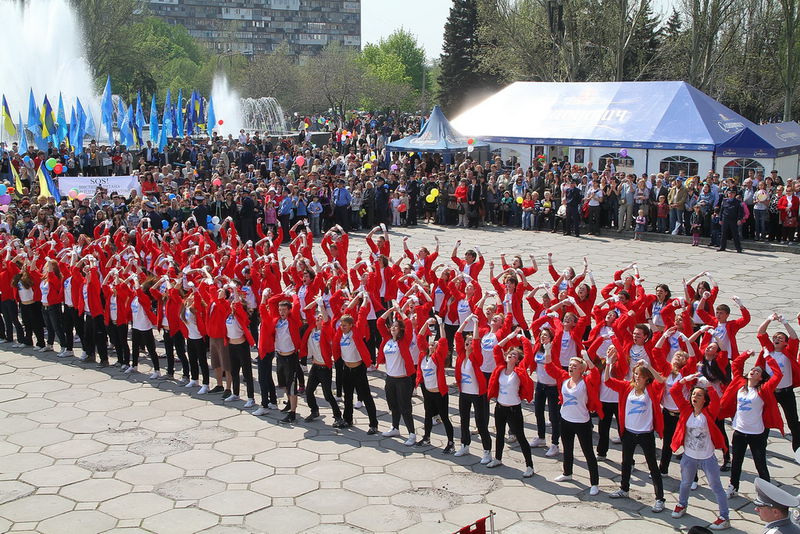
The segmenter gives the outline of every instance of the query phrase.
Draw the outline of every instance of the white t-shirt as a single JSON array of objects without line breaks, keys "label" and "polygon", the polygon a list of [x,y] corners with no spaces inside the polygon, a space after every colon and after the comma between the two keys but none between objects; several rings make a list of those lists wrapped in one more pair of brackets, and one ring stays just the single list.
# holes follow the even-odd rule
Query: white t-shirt
[{"label": "white t-shirt", "polygon": [[309,334],[307,344],[308,353],[312,358],[313,362],[320,365],[325,365],[324,359],[322,355],[320,343],[321,337],[321,332],[319,329],[315,329]]},{"label": "white t-shirt", "polygon": [[632,389],[628,395],[625,405],[625,430],[637,433],[643,433],[653,431],[653,416],[652,403],[648,393],[645,389],[641,395],[636,394],[635,389]]},{"label": "white t-shirt", "polygon": [[535,354],[534,359],[536,363],[536,374],[537,382],[545,385],[552,386],[557,384],[556,380],[550,376],[547,372],[545,368],[545,359],[546,357],[544,352],[540,351]]},{"label": "white t-shirt", "polygon": [[479,395],[479,386],[471,360],[468,358],[464,358],[461,369],[461,389],[462,393],[475,395]]},{"label": "white t-shirt", "polygon": [[70,276],[64,280],[64,301],[65,305],[72,307],[74,306],[71,291],[71,286],[72,280]]},{"label": "white t-shirt", "polygon": [[729,356],[731,347],[730,340],[727,329],[727,323],[720,323],[714,330],[714,334],[717,340],[717,342],[721,350],[728,352]]},{"label": "white t-shirt", "polygon": [[289,320],[281,318],[276,321],[275,330],[275,348],[277,352],[285,354],[291,353],[296,350],[289,329]]},{"label": "white t-shirt", "polygon": [[666,378],[664,395],[662,395],[661,404],[664,409],[674,412],[678,411],[678,407],[673,398],[670,392],[670,388],[674,385],[674,383],[681,380],[682,376],[678,374],[673,375],[671,372]]},{"label": "white t-shirt", "polygon": [[[784,353],[774,351],[770,353],[782,371],[783,375],[777,386],[777,389],[781,389],[792,386],[793,378],[791,362],[789,358]],[[770,376],[772,376],[770,367],[766,366],[765,371]]]},{"label": "white t-shirt", "polygon": [[118,316],[117,297],[114,293],[109,300],[109,305],[110,319],[116,323]]},{"label": "white t-shirt", "polygon": [[714,453],[714,447],[710,435],[709,426],[704,414],[695,415],[692,413],[687,420],[684,442],[684,453],[689,457],[696,460],[704,460],[710,458]]},{"label": "white t-shirt", "polygon": [[496,363],[494,359],[493,349],[499,343],[495,333],[490,332],[481,337],[481,344],[482,362],[480,371],[486,373],[492,373],[496,367]]},{"label": "white t-shirt", "polygon": [[421,366],[425,388],[430,391],[434,390],[438,390],[437,370],[437,366],[434,360],[428,356],[427,356],[422,359]]},{"label": "white t-shirt", "polygon": [[521,400],[519,395],[520,381],[519,377],[515,371],[507,374],[505,370],[499,373],[498,387],[499,385],[498,392],[497,402],[502,405],[507,406],[515,406],[521,404]]},{"label": "white t-shirt", "polygon": [[89,308],[88,283],[84,283],[82,287],[82,294],[84,306],[84,313],[89,316],[91,312]]},{"label": "white t-shirt", "polygon": [[600,389],[599,393],[600,401],[606,403],[619,403],[619,393],[615,390],[607,386],[603,380],[600,384]]},{"label": "white t-shirt", "polygon": [[347,333],[342,333],[340,340],[340,350],[342,359],[346,362],[352,363],[361,362],[362,360],[361,356],[353,340],[353,332],[351,331]]},{"label": "white t-shirt", "polygon": [[138,298],[139,297],[134,297],[131,302],[132,328],[139,331],[143,331],[152,330],[154,325],[150,320]]},{"label": "white t-shirt", "polygon": [[650,358],[644,346],[633,344],[629,350],[630,366],[631,371],[639,361],[644,361],[648,363],[648,365],[652,363]]},{"label": "white t-shirt", "polygon": [[49,282],[46,280],[42,280],[40,283],[41,303],[46,306],[49,305]]},{"label": "white t-shirt", "polygon": [[651,321],[653,325],[658,326],[665,326],[660,312],[664,308],[665,304],[660,302],[657,300],[653,302],[652,309]]},{"label": "white t-shirt", "polygon": [[[470,305],[468,300],[464,299],[460,299],[457,304],[457,309],[459,321],[460,324],[464,324],[468,316],[472,313],[472,309]],[[466,327],[465,325],[463,330],[470,331],[474,329],[474,320],[476,319],[472,319],[466,322]]]},{"label": "white t-shirt", "polygon": [[32,288],[26,288],[20,283],[17,284],[18,293],[20,301],[32,301],[34,297],[34,293]]},{"label": "white t-shirt", "polygon": [[394,339],[390,339],[384,344],[383,351],[386,363],[386,372],[389,377],[403,377],[407,376],[405,362],[401,354],[399,344]]},{"label": "white t-shirt", "polygon": [[195,314],[191,310],[187,308],[184,313],[182,318],[187,328],[188,334],[189,339],[200,339],[203,337],[200,332],[197,325],[196,318]]},{"label": "white t-shirt", "polygon": [[581,380],[574,388],[569,388],[569,379],[562,382],[561,391],[563,401],[560,412],[562,418],[573,423],[584,423],[589,421],[588,398],[588,392],[585,381]]},{"label": "white t-shirt", "polygon": [[226,334],[229,340],[244,338],[244,333],[238,322],[233,314],[230,314],[226,319]]},{"label": "white t-shirt", "polygon": [[577,356],[577,352],[575,342],[570,333],[566,331],[564,331],[561,341],[560,363],[562,367],[568,367],[570,358]]},{"label": "white t-shirt", "polygon": [[744,387],[737,392],[737,409],[732,421],[733,428],[741,433],[753,435],[763,433],[765,429],[763,419],[763,413],[764,403],[759,394],[757,389],[748,387],[746,391]]}]

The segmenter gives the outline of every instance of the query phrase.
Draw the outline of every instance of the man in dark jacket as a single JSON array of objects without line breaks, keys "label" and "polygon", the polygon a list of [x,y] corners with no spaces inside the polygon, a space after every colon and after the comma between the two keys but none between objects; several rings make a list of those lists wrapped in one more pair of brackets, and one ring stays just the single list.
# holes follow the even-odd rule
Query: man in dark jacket
[{"label": "man in dark jacket", "polygon": [[720,217],[722,235],[721,244],[718,251],[725,251],[729,232],[732,236],[737,252],[741,253],[742,249],[739,231],[739,226],[743,224],[744,214],[744,209],[742,205],[742,201],[737,197],[737,190],[734,188],[729,188],[726,193],[726,198],[722,200],[721,204]]},{"label": "man in dark jacket", "polygon": [[564,226],[564,235],[569,235],[572,228],[576,237],[580,237],[579,229],[580,223],[580,209],[583,198],[581,191],[577,186],[577,181],[573,179],[570,181],[565,193],[564,201],[566,205],[566,216]]}]

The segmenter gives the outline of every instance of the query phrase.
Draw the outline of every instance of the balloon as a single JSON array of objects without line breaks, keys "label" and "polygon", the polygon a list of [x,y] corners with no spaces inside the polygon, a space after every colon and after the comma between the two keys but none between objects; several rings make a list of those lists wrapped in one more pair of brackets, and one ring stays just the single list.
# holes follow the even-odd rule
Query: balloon
[{"label": "balloon", "polygon": [[174,193],[170,193],[168,196],[169,199],[172,200],[176,198],[176,195]]},{"label": "balloon", "polygon": [[426,196],[426,202],[431,203],[432,203],[435,201],[435,197],[431,194],[430,194]]},{"label": "balloon", "polygon": [[519,196],[516,198],[516,202],[519,204],[522,204],[523,202],[523,197]]},{"label": "balloon", "polygon": [[3,184],[0,184],[0,195],[5,195],[7,192],[7,186]]},{"label": "balloon", "polygon": [[7,205],[11,203],[11,199],[10,195],[6,194],[2,194],[4,195],[0,195],[0,204],[5,205]]},{"label": "balloon", "polygon": [[27,155],[23,157],[23,162],[27,164],[31,162],[31,158]]},{"label": "balloon", "polygon": [[78,200],[81,201],[82,201],[87,198],[87,195],[84,193],[79,193],[77,197]]},{"label": "balloon", "polygon": [[409,156],[413,156],[414,154],[413,150],[412,152],[409,152],[408,154]]},{"label": "balloon", "polygon": [[303,166],[305,163],[305,158],[302,156],[297,156],[295,160],[295,163],[299,166]]},{"label": "balloon", "polygon": [[78,195],[78,193],[76,190],[72,189],[73,190],[69,190],[68,195],[69,198],[72,199],[76,199]]},{"label": "balloon", "polygon": [[309,127],[309,123],[305,122],[304,124],[304,128],[307,129]]},{"label": "balloon", "polygon": [[468,145],[473,145],[475,141],[474,138],[470,138],[466,140]]},{"label": "balloon", "polygon": [[436,197],[440,194],[439,190],[436,188],[432,188],[430,192],[430,196],[431,194],[434,198]]},{"label": "balloon", "polygon": [[7,189],[7,193],[10,195],[14,194],[15,193],[15,189],[12,187],[8,187]]},{"label": "balloon", "polygon": [[225,122],[221,119],[217,121],[219,122],[218,123],[219,125],[223,125],[224,123]]},{"label": "balloon", "polygon": [[211,222],[216,225],[220,223],[220,219],[218,216],[214,216],[211,218]]},{"label": "balloon", "polygon": [[373,155],[370,156],[370,161],[375,161],[377,160],[377,156],[373,154]]},{"label": "balloon", "polygon": [[68,165],[62,164],[63,172],[66,173],[69,169]]},{"label": "balloon", "polygon": [[211,215],[207,215],[207,217],[206,222],[208,223],[212,223],[212,219],[213,219]]},{"label": "balloon", "polygon": [[222,182],[220,178],[216,178],[212,181],[212,185],[215,186],[221,186],[222,184]]},{"label": "balloon", "polygon": [[626,158],[628,157],[628,153],[627,149],[621,149],[619,153],[619,156],[622,158]]},{"label": "balloon", "polygon": [[318,119],[318,123],[320,124],[324,124],[325,123],[325,119],[321,117]]},{"label": "balloon", "polygon": [[474,151],[474,146],[471,145],[467,147],[467,152],[470,153]]},{"label": "balloon", "polygon": [[368,170],[372,168],[372,165],[369,163],[365,163],[363,168]]},{"label": "balloon", "polygon": [[5,212],[7,212],[10,206],[6,205],[0,205],[0,211]]},{"label": "balloon", "polygon": [[63,171],[63,167],[61,163],[57,164],[53,167],[53,171],[55,174],[60,175]]},{"label": "balloon", "polygon": [[46,160],[45,165],[48,171],[49,170],[53,170],[53,169],[58,162],[55,158],[50,158]]},{"label": "balloon", "polygon": [[390,168],[392,171],[396,171],[398,170],[398,166],[396,164],[392,164]]},{"label": "balloon", "polygon": [[169,227],[169,221],[165,219],[162,219],[162,226],[164,230],[168,229]]},{"label": "balloon", "polygon": [[400,204],[398,207],[398,211],[401,213],[403,213],[407,211],[407,207],[406,204]]}]

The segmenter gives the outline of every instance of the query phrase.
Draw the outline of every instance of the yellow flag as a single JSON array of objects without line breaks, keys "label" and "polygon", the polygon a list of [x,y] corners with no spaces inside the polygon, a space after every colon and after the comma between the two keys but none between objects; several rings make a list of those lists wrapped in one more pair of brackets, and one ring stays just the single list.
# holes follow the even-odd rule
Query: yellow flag
[{"label": "yellow flag", "polygon": [[39,196],[48,197],[52,196],[44,173],[42,169],[44,165],[44,162],[42,162],[37,173],[38,182],[39,182],[40,191]]},{"label": "yellow flag", "polygon": [[3,94],[2,101],[2,110],[0,110],[0,114],[2,115],[2,123],[5,129],[10,136],[14,137],[17,133],[17,129],[15,124],[10,115],[8,104],[4,95]]},{"label": "yellow flag", "polygon": [[15,194],[21,196],[23,193],[23,185],[21,181],[20,177],[16,168],[12,163],[10,166],[14,178],[15,188]]}]

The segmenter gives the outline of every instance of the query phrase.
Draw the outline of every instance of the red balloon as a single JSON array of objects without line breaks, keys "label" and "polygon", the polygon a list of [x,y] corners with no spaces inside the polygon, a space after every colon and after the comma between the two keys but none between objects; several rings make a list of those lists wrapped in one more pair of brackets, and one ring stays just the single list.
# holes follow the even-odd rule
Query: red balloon
[{"label": "red balloon", "polygon": [[407,211],[407,207],[406,204],[400,204],[398,207],[398,211],[401,213],[403,213]]},{"label": "red balloon", "polygon": [[472,145],[474,144],[474,140],[473,138],[469,138],[468,140],[467,138],[467,143],[468,145]]},{"label": "red balloon", "polygon": [[56,164],[53,169],[54,173],[59,175],[63,172],[63,168],[62,164],[58,163],[60,164]]},{"label": "red balloon", "polygon": [[218,119],[218,124],[221,125],[225,122],[221,119],[219,121]]}]

